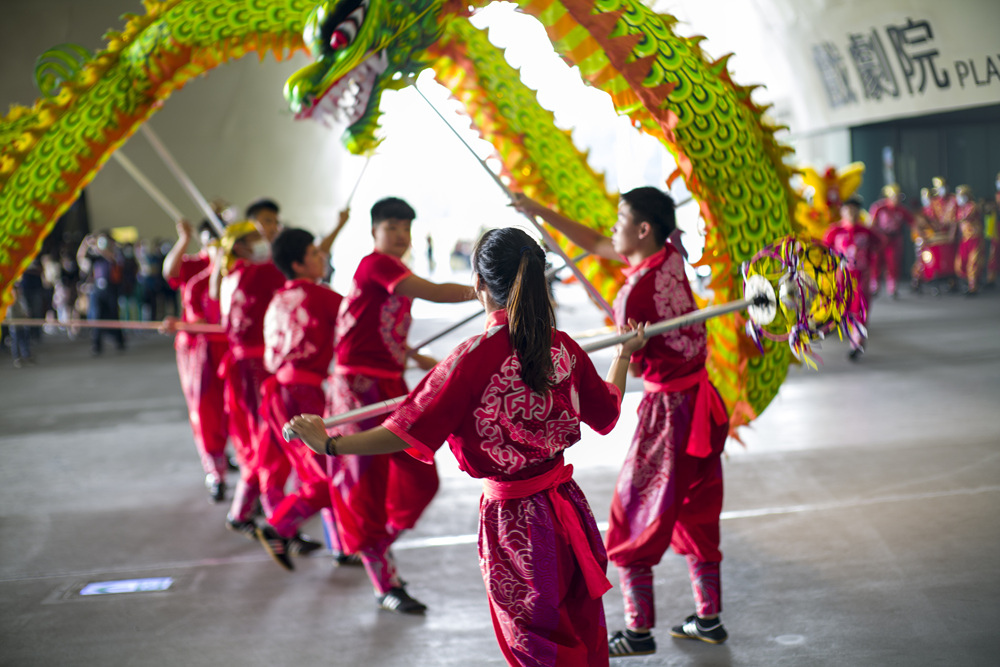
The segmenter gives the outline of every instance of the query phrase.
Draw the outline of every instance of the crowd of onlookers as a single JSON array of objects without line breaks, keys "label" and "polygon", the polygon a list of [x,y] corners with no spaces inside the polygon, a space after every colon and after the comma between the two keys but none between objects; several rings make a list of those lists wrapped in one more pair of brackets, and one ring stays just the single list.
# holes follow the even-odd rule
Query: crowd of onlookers
[{"label": "crowd of onlookers", "polygon": [[[43,334],[64,331],[71,339],[80,334],[79,323],[84,320],[160,321],[165,315],[178,315],[178,295],[161,274],[164,260],[174,241],[163,239],[145,239],[134,242],[118,242],[108,230],[86,235],[78,243],[68,238],[56,252],[44,252],[35,258],[15,284],[13,290],[14,300],[8,311],[7,318],[27,318],[46,322],[36,326],[3,326],[3,340],[12,352],[14,366],[19,367],[34,362],[33,348],[42,342]],[[87,331],[92,341],[91,351],[96,355],[103,353],[103,340],[109,335],[120,350],[126,348],[125,335],[121,329],[95,329]]]}]

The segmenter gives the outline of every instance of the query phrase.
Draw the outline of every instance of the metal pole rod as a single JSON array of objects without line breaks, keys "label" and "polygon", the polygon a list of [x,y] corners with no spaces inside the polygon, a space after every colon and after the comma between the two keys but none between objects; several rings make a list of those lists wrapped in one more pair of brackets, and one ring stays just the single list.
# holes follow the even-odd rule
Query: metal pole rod
[{"label": "metal pole rod", "polygon": [[[647,327],[646,332],[647,337],[658,335],[669,331],[705,321],[712,318],[742,310],[754,302],[747,298],[727,303],[698,310],[676,318],[665,320]],[[581,345],[582,349],[588,353],[617,345],[635,337],[635,331],[624,334],[620,334],[604,339]]]},{"label": "metal pole rod", "polygon": [[[456,323],[424,340],[411,348],[414,350],[418,350],[436,341],[445,335],[457,329],[473,320],[484,313],[484,310],[479,310]],[[549,268],[545,274],[546,279],[549,279],[565,266]],[[589,255],[589,253],[582,253],[570,261],[577,262]]]},{"label": "metal pole rod", "polygon": [[119,150],[112,153],[111,157],[117,161],[122,167],[136,182],[161,208],[175,223],[185,217],[141,171],[138,167]]},{"label": "metal pole rod", "polygon": [[200,208],[221,238],[225,233],[225,226],[194,184],[188,177],[157,136],[147,122],[139,127],[151,145],[173,174]]},{"label": "metal pole rod", "polygon": [[484,314],[485,310],[480,310],[475,312],[435,334],[411,347],[414,351],[418,351],[422,348],[436,341],[447,334],[457,329]]},{"label": "metal pole rod", "polygon": [[361,182],[363,176],[374,154],[368,155],[362,169],[359,174],[352,190],[346,201],[344,208],[349,208],[354,196],[356,193]]},{"label": "metal pole rod", "polygon": [[[522,213],[536,229],[550,249],[560,255],[593,299],[607,315],[613,316],[612,308],[603,297],[562,249],[548,231],[533,216]],[[414,83],[413,87],[417,92],[473,156],[482,167],[509,198],[514,199],[509,189],[500,178],[472,148],[422,91]]]},{"label": "metal pole rod", "polygon": [[[685,315],[656,323],[645,328],[647,337],[662,334],[669,331],[705,321],[709,319],[745,309],[756,301],[748,299],[743,299],[691,312]],[[405,395],[359,408],[325,419],[324,424],[327,428],[360,421],[391,412],[406,399]],[[634,331],[593,342],[581,346],[584,351],[589,353],[617,345],[635,336]],[[285,430],[284,434],[287,440],[291,432]]]},{"label": "metal pole rod", "polygon": [[[129,329],[140,330],[159,330],[163,323],[159,321],[147,322],[140,322],[113,320],[73,320],[67,323],[37,318],[9,318],[2,321],[4,325],[15,326],[44,326],[48,325],[64,327],[85,328]],[[174,330],[196,333],[225,333],[225,329],[221,325],[202,323],[191,323],[175,322]]]}]

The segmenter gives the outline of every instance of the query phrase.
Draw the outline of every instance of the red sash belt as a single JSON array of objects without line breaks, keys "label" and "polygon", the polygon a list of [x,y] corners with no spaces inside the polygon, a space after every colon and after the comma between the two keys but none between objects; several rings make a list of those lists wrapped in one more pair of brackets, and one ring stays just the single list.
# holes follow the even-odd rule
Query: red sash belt
[{"label": "red sash belt", "polygon": [[362,375],[374,378],[389,379],[397,379],[403,377],[403,372],[398,370],[389,370],[380,368],[356,365],[346,365],[336,364],[335,369],[335,373],[341,376],[351,374]]},{"label": "red sash belt", "polygon": [[697,385],[698,389],[686,450],[689,455],[701,458],[705,458],[713,454],[711,439],[711,426],[725,424],[728,418],[725,406],[709,379],[707,371],[704,367],[698,371],[687,376],[660,383],[648,381],[644,381],[644,390],[651,393],[658,392],[668,393],[683,391]]},{"label": "red sash belt", "polygon": [[275,374],[268,377],[261,386],[261,413],[265,415],[270,406],[274,404],[279,386],[298,385],[305,385],[320,388],[325,378],[321,375],[304,369],[297,369],[288,365],[283,365]]},{"label": "red sash belt", "polygon": [[567,531],[570,544],[579,564],[590,594],[593,599],[599,599],[612,586],[596,557],[585,534],[581,518],[574,505],[556,490],[558,486],[572,479],[573,467],[561,461],[553,469],[536,477],[524,480],[504,481],[484,479],[484,497],[491,500],[503,500],[524,498],[547,490],[558,521]]},{"label": "red sash belt", "polygon": [[234,357],[239,360],[251,358],[263,358],[265,351],[265,345],[249,346],[245,346],[237,345],[230,348]]}]

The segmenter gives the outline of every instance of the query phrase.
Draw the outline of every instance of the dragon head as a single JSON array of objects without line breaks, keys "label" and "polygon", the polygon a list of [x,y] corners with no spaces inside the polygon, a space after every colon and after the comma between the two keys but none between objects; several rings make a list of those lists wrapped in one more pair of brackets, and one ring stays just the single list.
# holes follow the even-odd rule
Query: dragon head
[{"label": "dragon head", "polygon": [[448,0],[409,0],[405,2],[386,0],[328,0],[315,8],[310,14],[304,29],[304,40],[316,62],[296,72],[286,82],[284,94],[297,118],[313,118],[324,121],[330,118],[347,123],[344,145],[354,154],[368,152],[377,144],[375,133],[378,126],[379,104],[383,90],[404,88],[427,64],[422,58],[429,45],[438,40],[442,31],[441,18],[446,6],[455,4]]}]

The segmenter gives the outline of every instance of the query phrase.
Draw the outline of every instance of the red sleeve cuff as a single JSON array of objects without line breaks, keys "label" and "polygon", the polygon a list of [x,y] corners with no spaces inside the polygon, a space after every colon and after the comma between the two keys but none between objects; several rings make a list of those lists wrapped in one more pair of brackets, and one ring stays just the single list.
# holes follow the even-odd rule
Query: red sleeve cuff
[{"label": "red sleeve cuff", "polygon": [[616,401],[616,408],[614,416],[610,423],[604,427],[599,429],[595,428],[594,430],[601,435],[606,435],[612,431],[616,425],[621,413],[621,408],[623,397],[617,386],[611,383],[605,382],[605,383],[614,396]]},{"label": "red sleeve cuff", "polygon": [[435,451],[415,438],[404,429],[390,420],[386,420],[382,425],[384,427],[409,445],[409,449],[404,450],[419,461],[429,464],[433,463]]},{"label": "red sleeve cuff", "polygon": [[399,284],[401,282],[410,276],[413,275],[412,272],[407,272],[394,280],[385,287],[390,294],[394,294],[396,288]]}]

